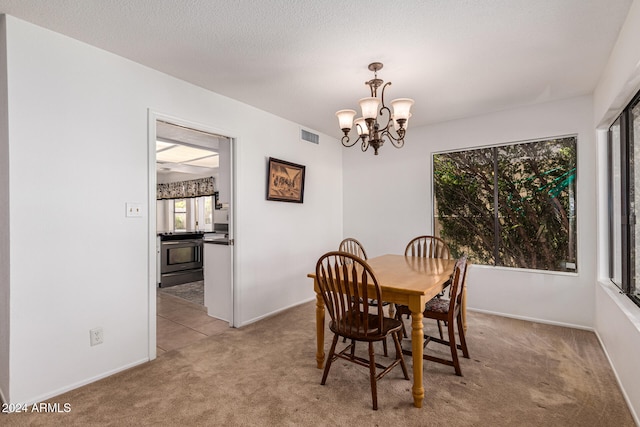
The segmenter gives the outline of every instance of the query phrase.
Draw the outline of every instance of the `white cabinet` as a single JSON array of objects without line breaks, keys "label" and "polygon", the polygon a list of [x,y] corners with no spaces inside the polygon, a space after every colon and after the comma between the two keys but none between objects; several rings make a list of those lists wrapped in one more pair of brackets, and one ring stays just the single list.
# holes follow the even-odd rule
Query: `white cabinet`
[{"label": "white cabinet", "polygon": [[228,208],[222,208],[220,209],[215,209],[213,212],[213,221],[215,225],[215,223],[222,224],[227,224],[229,223],[229,219]]},{"label": "white cabinet", "polygon": [[204,303],[210,316],[232,323],[232,312],[233,308],[232,295],[231,268],[231,252],[232,248],[228,244],[210,243],[205,239],[204,248]]}]

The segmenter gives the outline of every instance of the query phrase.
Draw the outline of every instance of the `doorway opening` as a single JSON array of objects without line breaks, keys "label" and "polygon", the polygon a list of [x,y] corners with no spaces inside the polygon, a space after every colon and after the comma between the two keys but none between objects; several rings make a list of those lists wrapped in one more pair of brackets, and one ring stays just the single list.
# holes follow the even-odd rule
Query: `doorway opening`
[{"label": "doorway opening", "polygon": [[[214,129],[150,112],[149,117],[149,156],[150,188],[149,202],[150,259],[149,310],[149,348],[150,360],[167,351],[182,347],[205,337],[223,332],[233,325],[233,247],[227,243],[233,242],[232,157],[234,139]],[[219,287],[226,290],[221,294],[230,300],[224,303],[231,307],[229,316],[220,317],[206,305],[218,300]],[[204,273],[213,261],[217,270],[224,270],[224,274],[213,275]],[[151,214],[155,205],[156,215]]]}]

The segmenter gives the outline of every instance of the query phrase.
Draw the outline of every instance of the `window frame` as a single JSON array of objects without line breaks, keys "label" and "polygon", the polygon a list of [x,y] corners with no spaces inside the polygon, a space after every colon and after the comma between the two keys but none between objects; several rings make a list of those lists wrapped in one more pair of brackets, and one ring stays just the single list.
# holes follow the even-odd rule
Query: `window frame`
[{"label": "window frame", "polygon": [[[607,136],[607,161],[609,232],[609,249],[608,276],[611,282],[620,289],[622,293],[628,296],[636,305],[640,306],[640,297],[635,295],[638,291],[638,285],[634,273],[635,257],[640,256],[640,252],[634,247],[633,238],[636,222],[636,212],[632,212],[630,192],[633,186],[633,177],[631,171],[631,162],[640,172],[640,164],[632,157],[633,142],[631,133],[633,125],[631,114],[634,107],[640,104],[640,92],[637,92],[618,116],[612,122],[608,129]],[[619,120],[620,168],[620,229],[616,231],[616,224],[614,218],[616,214],[615,206],[614,151],[613,146],[612,129]],[[614,235],[620,232],[620,241],[621,253],[620,262],[621,284],[616,283],[614,279],[616,264]],[[640,207],[640,199],[635,203],[637,211]],[[636,197],[640,198],[640,194]]]}]

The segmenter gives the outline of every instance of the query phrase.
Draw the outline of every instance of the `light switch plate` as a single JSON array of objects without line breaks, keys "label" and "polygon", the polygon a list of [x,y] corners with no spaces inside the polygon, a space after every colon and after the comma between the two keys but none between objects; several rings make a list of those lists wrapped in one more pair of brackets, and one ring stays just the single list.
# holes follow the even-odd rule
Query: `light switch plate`
[{"label": "light switch plate", "polygon": [[140,203],[128,202],[126,204],[126,217],[142,217],[142,204]]}]

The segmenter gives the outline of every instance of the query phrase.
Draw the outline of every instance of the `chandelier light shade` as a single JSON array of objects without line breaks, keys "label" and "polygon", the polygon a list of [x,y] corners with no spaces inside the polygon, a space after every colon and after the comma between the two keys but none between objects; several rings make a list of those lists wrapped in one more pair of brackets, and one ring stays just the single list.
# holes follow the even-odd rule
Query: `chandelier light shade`
[{"label": "chandelier light shade", "polygon": [[351,129],[353,123],[353,119],[356,114],[356,111],[347,109],[348,110],[341,110],[336,113],[336,115],[338,118],[340,127],[342,130],[347,129]]},{"label": "chandelier light shade", "polygon": [[[384,98],[385,89],[392,83],[388,82],[383,85],[384,81],[377,78],[377,72],[384,66],[379,61],[369,64],[368,69],[374,72],[374,78],[364,83],[370,88],[371,96],[359,100],[362,116],[354,120],[357,111],[347,109],[336,112],[340,128],[345,133],[341,141],[344,147],[351,147],[360,141],[362,152],[366,151],[371,146],[374,150],[374,154],[378,156],[378,150],[387,139],[397,148],[401,148],[404,144],[404,138],[408,125],[408,121],[411,116],[410,110],[415,101],[408,98],[400,98],[391,101],[391,110],[385,105]],[[349,134],[354,124],[358,135],[357,139],[350,141]],[[377,97],[377,90],[382,85],[381,98]],[[377,120],[379,115],[383,120],[386,116],[386,122]]]},{"label": "chandelier light shade", "polygon": [[359,136],[366,135],[368,135],[368,128],[367,126],[364,118],[357,118],[354,123]]},{"label": "chandelier light shade", "polygon": [[[397,120],[396,121],[392,115],[393,122],[395,131],[396,130],[397,132],[399,128],[399,124]],[[405,119],[407,120],[403,123],[403,127],[405,131],[407,130],[408,126],[408,119]],[[410,112],[409,117],[410,118],[412,114]]]},{"label": "chandelier light shade", "polygon": [[411,106],[414,104],[414,100],[407,98],[400,98],[392,101],[391,100],[391,104],[393,109],[393,114],[396,120],[401,119],[408,120],[410,113]]},{"label": "chandelier light shade", "polygon": [[377,98],[373,97],[367,97],[369,98],[364,98],[359,101],[359,104],[361,108],[362,113],[362,117],[366,120],[367,119],[375,119],[378,113],[378,109],[380,102]]}]

